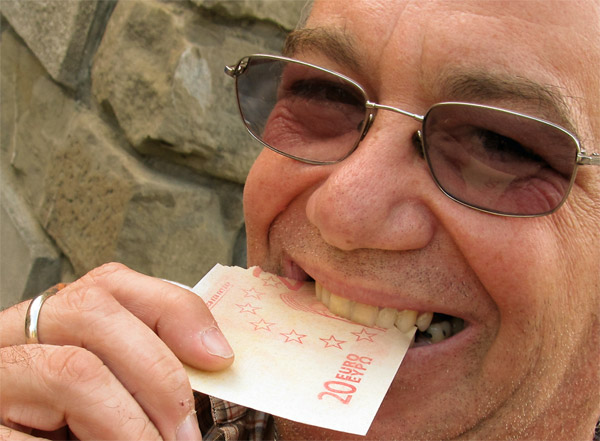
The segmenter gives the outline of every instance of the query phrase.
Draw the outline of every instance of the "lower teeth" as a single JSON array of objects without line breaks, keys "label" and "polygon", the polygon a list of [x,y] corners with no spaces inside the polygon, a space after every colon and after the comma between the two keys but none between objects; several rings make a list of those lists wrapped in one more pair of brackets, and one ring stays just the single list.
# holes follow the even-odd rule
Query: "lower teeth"
[{"label": "lower teeth", "polygon": [[440,314],[435,314],[432,323],[426,330],[422,331],[418,330],[415,336],[415,344],[432,344],[440,342],[456,334],[464,329],[464,321],[461,319]]}]

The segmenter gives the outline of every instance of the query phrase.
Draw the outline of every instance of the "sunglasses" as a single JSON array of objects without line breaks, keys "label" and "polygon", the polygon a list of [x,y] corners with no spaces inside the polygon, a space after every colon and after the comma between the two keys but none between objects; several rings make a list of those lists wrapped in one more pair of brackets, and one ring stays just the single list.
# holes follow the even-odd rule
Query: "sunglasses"
[{"label": "sunglasses", "polygon": [[241,59],[236,65],[226,66],[225,72],[236,80],[237,101],[244,124],[251,135],[271,150],[290,158],[310,164],[325,165],[340,162],[351,154],[366,135],[380,109],[402,114],[420,123],[413,140],[427,162],[432,176],[440,190],[450,198],[468,207],[492,214],[517,217],[529,217],[546,215],[554,212],[564,203],[573,184],[578,165],[600,165],[600,157],[597,153],[587,156],[574,135],[556,124],[512,111],[484,105],[458,102],[435,103],[423,116],[370,101],[363,87],[344,75],[307,63],[284,57],[264,55],[253,55]]}]

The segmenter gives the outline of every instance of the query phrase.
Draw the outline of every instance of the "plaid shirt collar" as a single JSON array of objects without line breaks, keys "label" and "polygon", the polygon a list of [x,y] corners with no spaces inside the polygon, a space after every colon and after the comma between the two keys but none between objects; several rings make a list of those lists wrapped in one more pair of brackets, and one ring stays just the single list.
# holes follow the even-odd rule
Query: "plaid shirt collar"
[{"label": "plaid shirt collar", "polygon": [[247,440],[252,441],[275,440],[273,419],[271,415],[222,400],[195,392],[194,394],[197,416],[204,441],[226,441]]}]

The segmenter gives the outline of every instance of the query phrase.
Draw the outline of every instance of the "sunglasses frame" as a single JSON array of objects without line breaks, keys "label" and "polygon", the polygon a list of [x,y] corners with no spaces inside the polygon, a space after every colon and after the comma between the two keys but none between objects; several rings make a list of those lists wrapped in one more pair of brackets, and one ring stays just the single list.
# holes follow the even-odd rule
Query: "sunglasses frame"
[{"label": "sunglasses frame", "polygon": [[[269,149],[289,158],[313,165],[329,165],[341,162],[352,154],[367,134],[376,116],[378,110],[387,110],[406,116],[421,123],[421,129],[417,131],[423,155],[427,162],[432,177],[437,187],[450,199],[466,207],[485,213],[507,217],[539,217],[549,215],[558,210],[565,202],[569,195],[575,180],[578,166],[583,165],[593,165],[600,166],[600,153],[587,154],[574,134],[562,127],[549,121],[506,109],[474,103],[462,102],[445,102],[437,103],[430,107],[424,115],[409,112],[399,108],[371,101],[363,87],[353,79],[342,74],[316,65],[291,58],[281,56],[264,54],[254,54],[242,58],[235,64],[225,66],[224,73],[236,80],[236,98],[239,111],[246,129],[252,137]],[[561,201],[553,209],[546,212],[533,214],[516,214],[487,209],[461,200],[449,193],[438,181],[425,146],[425,140],[422,131],[427,117],[432,110],[446,105],[457,105],[474,108],[488,109],[520,117],[541,123],[561,131],[572,139],[576,147],[573,171],[569,184]],[[355,143],[343,157],[333,161],[317,161],[295,156],[280,150],[268,144],[254,134],[244,119],[244,115],[239,97],[238,78],[246,69],[251,59],[261,59],[288,62],[315,69],[334,76],[354,86],[361,94],[365,102],[365,116],[359,129],[360,135]]]}]

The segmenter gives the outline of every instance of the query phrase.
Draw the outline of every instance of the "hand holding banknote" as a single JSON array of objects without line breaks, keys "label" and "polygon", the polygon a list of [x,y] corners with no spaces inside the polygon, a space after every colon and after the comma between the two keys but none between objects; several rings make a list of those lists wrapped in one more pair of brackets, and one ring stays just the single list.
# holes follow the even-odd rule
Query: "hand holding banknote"
[{"label": "hand holding banknote", "polygon": [[197,295],[170,283],[136,273],[119,264],[109,264],[96,269],[47,299],[40,311],[38,326],[38,344],[26,344],[24,329],[25,317],[29,301],[19,304],[0,313],[0,388],[2,395],[0,402],[0,438],[10,440],[26,440],[25,434],[66,439],[72,434],[79,439],[163,439],[168,440],[199,439],[200,435],[194,411],[193,393],[181,361],[198,369],[216,371],[226,368],[233,362],[233,353],[204,303]]},{"label": "hand holding banknote", "polygon": [[[79,439],[200,439],[194,410],[190,380],[195,390],[259,410],[304,423],[361,435],[366,433],[404,356],[414,332],[403,334],[397,330],[366,327],[332,315],[316,298],[313,285],[265,273],[257,267],[248,269],[217,266],[193,289],[198,295],[176,285],[136,273],[120,265],[112,264],[97,269],[53,295],[45,305],[38,324],[39,344],[26,344],[22,326],[27,305],[21,304],[3,312],[0,327],[2,339],[2,432],[6,439],[21,439],[22,432],[43,436],[50,432],[64,439],[71,433]],[[231,338],[239,357],[233,365],[233,352],[211,313]]]}]

